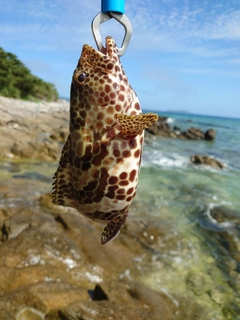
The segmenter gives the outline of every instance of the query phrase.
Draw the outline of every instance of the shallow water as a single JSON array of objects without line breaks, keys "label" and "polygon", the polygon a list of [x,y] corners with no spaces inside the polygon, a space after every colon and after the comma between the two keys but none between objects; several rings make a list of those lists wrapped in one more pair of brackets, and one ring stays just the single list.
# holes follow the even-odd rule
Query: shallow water
[{"label": "shallow water", "polygon": [[[164,226],[166,231],[158,241],[158,245],[162,250],[153,251],[152,261],[149,265],[149,270],[144,270],[144,276],[140,280],[167,295],[174,305],[178,306],[180,295],[200,295],[203,302],[209,295],[218,296],[224,295],[224,303],[227,304],[227,297],[231,297],[234,309],[239,301],[240,293],[240,279],[239,274],[240,256],[240,235],[237,228],[240,223],[240,160],[240,120],[186,115],[171,115],[170,124],[177,126],[184,130],[192,126],[205,130],[212,128],[216,130],[217,134],[214,142],[200,141],[189,141],[174,139],[156,139],[150,144],[145,145],[137,195],[130,210],[130,215],[153,221]],[[52,176],[56,169],[58,163],[31,161],[0,161],[0,176],[2,195],[0,202],[0,208],[20,205],[31,205],[34,199],[42,194],[51,192]],[[190,156],[195,154],[208,155],[216,158],[225,164],[225,168],[221,170],[216,170],[206,166],[197,167],[190,163]],[[227,221],[219,224],[211,215],[211,208],[221,206],[236,210],[235,222]],[[234,256],[231,247],[224,249],[218,239],[222,232],[234,233],[236,246],[239,250]],[[239,319],[234,315],[239,311],[226,311],[222,318],[217,315],[214,307],[212,313],[207,314],[206,319]],[[4,184],[11,184],[11,194],[4,194]],[[24,187],[20,191],[18,181],[24,181]],[[144,257],[136,257],[136,264]],[[153,234],[145,234],[152,240]]]}]

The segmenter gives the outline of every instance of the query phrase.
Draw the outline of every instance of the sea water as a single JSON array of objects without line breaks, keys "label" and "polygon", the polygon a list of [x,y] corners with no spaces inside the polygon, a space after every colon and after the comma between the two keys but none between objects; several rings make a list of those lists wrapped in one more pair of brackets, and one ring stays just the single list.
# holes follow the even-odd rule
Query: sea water
[{"label": "sea water", "polygon": [[[185,208],[184,212],[194,204],[200,207],[208,207],[214,205],[227,205],[236,210],[240,210],[240,119],[223,118],[217,117],[187,114],[175,114],[159,113],[159,115],[168,117],[168,122],[172,128],[174,125],[184,131],[192,127],[200,128],[204,132],[209,129],[213,129],[217,132],[214,141],[198,140],[187,140],[163,138],[156,138],[150,143],[145,143],[137,197],[141,198],[152,199],[159,207],[176,205],[178,213],[174,211],[173,216],[183,215],[181,209]],[[224,169],[213,169],[212,167],[203,165],[199,166],[195,165],[190,162],[190,157],[197,154],[209,156],[221,161],[224,165]],[[162,213],[158,210],[151,213],[155,218]]]},{"label": "sea water", "polygon": [[[205,320],[212,319],[239,319],[240,309],[240,252],[240,119],[235,119],[183,114],[169,114],[160,112],[159,115],[168,117],[167,121],[171,127],[176,126],[182,131],[195,127],[205,131],[212,128],[217,132],[214,141],[196,140],[186,140],[156,137],[145,143],[137,193],[129,212],[129,218],[136,217],[155,223],[160,231],[160,236],[147,268],[141,271],[141,276],[138,280],[144,282],[156,290],[168,296],[174,305],[178,308],[180,299],[184,297],[196,304],[206,303],[210,313],[200,318]],[[7,206],[16,206],[25,201],[28,206],[37,194],[51,192],[52,175],[58,164],[26,160],[17,162],[5,160],[0,162],[0,177],[2,181],[12,181],[12,193],[0,201],[0,208]],[[210,156],[224,163],[224,169],[214,169],[208,166],[198,166],[191,163],[189,158],[196,154]],[[224,207],[235,210],[234,222],[227,219],[221,224],[210,215],[213,207]],[[20,177],[26,179],[26,187],[22,191],[25,196],[19,198],[19,190],[17,182]],[[227,232],[234,243],[237,252],[230,252],[232,247],[220,235]],[[27,182],[30,178],[38,181],[37,189]]]},{"label": "sea water", "polygon": [[[159,113],[159,115],[168,117],[167,121],[171,127],[179,127],[181,131],[185,131],[191,127],[195,127],[205,131],[212,128],[217,132],[214,141],[198,140],[185,140],[156,137],[149,143],[145,143],[137,195],[134,201],[143,210],[133,210],[132,215],[140,216],[144,219],[150,219],[155,222],[170,226],[164,239],[160,239],[158,243],[171,241],[176,243],[175,250],[167,250],[167,263],[165,248],[154,258],[158,262],[144,281],[155,289],[170,295],[175,302],[176,297],[191,296],[188,279],[192,275],[205,278],[195,287],[200,287],[205,280],[210,288],[197,302],[201,301],[215,290],[223,297],[221,311],[211,311],[205,319],[240,319],[240,281],[239,277],[240,253],[240,119],[236,119],[187,114],[175,114]],[[195,165],[191,163],[190,157],[196,154],[210,156],[224,163],[224,169],[217,169],[204,165]],[[220,223],[211,216],[211,209],[223,207],[235,211],[234,222],[226,217],[225,221]],[[229,313],[225,313],[223,305],[228,303],[228,298],[231,305]]]}]

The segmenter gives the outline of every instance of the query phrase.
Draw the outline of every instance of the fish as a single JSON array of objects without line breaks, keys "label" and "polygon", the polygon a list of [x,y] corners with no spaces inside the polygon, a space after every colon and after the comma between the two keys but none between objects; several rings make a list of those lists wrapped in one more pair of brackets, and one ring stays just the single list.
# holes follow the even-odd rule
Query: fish
[{"label": "fish", "polygon": [[52,200],[54,204],[75,208],[80,214],[94,221],[106,224],[101,236],[101,244],[105,244],[116,237],[127,219],[129,207],[136,194],[139,173],[142,156],[142,150],[144,139],[144,130],[158,120],[158,115],[153,113],[143,114],[137,95],[132,88],[124,71],[118,53],[118,48],[112,37],[108,36],[106,40],[106,46],[100,52],[87,44],[83,45],[82,52],[76,68],[73,74],[70,93],[70,114],[69,135],[63,147],[58,167],[53,178],[53,187]]}]

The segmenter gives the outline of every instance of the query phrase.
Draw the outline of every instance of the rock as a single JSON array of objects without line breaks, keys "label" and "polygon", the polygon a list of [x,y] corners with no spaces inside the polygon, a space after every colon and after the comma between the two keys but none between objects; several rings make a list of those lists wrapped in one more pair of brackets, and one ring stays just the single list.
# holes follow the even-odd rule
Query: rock
[{"label": "rock", "polygon": [[191,140],[212,140],[215,138],[216,132],[212,129],[207,130],[206,133],[199,129],[194,127],[190,127],[187,131],[178,132],[181,130],[176,126],[174,126],[172,130],[166,121],[167,121],[167,117],[160,117],[159,115],[159,120],[145,130],[145,135],[148,139],[152,136],[158,136],[170,138],[188,139]]},{"label": "rock", "polygon": [[16,316],[16,320],[44,320],[45,318],[44,314],[33,308],[29,308],[27,307],[20,310]]},{"label": "rock", "polygon": [[[14,207],[1,210],[3,218],[11,217],[12,236],[5,240],[0,246],[0,256],[5,258],[0,260],[0,307],[2,319],[43,319],[41,315],[47,315],[45,319],[79,319],[79,313],[85,319],[106,319],[109,314],[118,319],[118,314],[126,314],[126,319],[158,319],[157,315],[161,314],[163,320],[174,319],[172,308],[165,296],[137,282],[133,282],[132,278],[140,272],[137,267],[147,262],[133,263],[135,257],[141,255],[145,250],[149,261],[152,253],[143,247],[139,242],[134,240],[132,231],[142,243],[146,243],[150,247],[154,241],[145,237],[141,238],[141,233],[149,228],[149,235],[154,234],[156,240],[158,236],[158,228],[144,225],[138,220],[133,221],[120,236],[118,240],[105,247],[100,245],[100,237],[103,227],[84,218],[71,209],[53,205],[50,201],[50,194],[39,197],[29,208]],[[16,192],[21,190],[19,178],[16,185]],[[11,191],[11,196],[18,196]],[[93,309],[93,314],[88,310]],[[4,191],[9,194],[8,190]]]},{"label": "rock", "polygon": [[199,165],[205,165],[210,166],[216,169],[223,169],[224,167],[223,163],[215,159],[208,156],[195,155],[190,157],[190,161],[194,164]]},{"label": "rock", "polygon": [[0,117],[1,121],[0,132],[0,157],[18,159],[27,159],[54,160],[58,160],[63,144],[67,137],[69,125],[69,103],[66,101],[60,100],[56,102],[45,103],[41,102],[37,103],[4,97],[0,97]]},{"label": "rock", "polygon": [[119,316],[123,319],[148,319],[157,320],[161,319],[168,320],[175,320],[175,315],[171,310],[168,303],[164,301],[160,294],[152,290],[141,284],[132,282],[130,283],[124,282],[126,283],[120,283],[109,288],[110,292],[109,291],[110,300],[92,301],[76,301],[67,307],[57,310],[53,310],[48,314],[46,316],[46,320],[53,320],[62,319],[67,320],[90,319],[104,320],[109,318],[119,320]]},{"label": "rock", "polygon": [[[213,274],[205,273],[205,269],[201,272],[197,269],[199,258],[195,244],[189,243],[189,239],[185,238],[172,221],[133,218],[135,211],[140,218],[147,208],[140,201],[133,204],[127,222],[116,239],[105,246],[100,245],[100,236],[104,226],[88,220],[69,208],[52,205],[50,193],[42,194],[37,190],[44,190],[51,187],[46,180],[30,180],[13,178],[0,184],[1,217],[11,217],[11,232],[0,246],[0,319],[17,319],[17,316],[44,318],[49,320],[76,319],[120,319],[133,319],[190,320],[198,316],[199,320],[216,319],[224,320],[221,316],[223,306],[232,312],[238,303],[231,290],[221,296],[212,289],[216,287],[215,274],[219,268],[213,262],[209,267]],[[191,260],[194,251],[194,269],[188,274],[189,261],[182,261],[182,251]],[[233,306],[229,305],[227,297],[231,297]],[[230,270],[236,273],[236,266]]]},{"label": "rock", "polygon": [[235,224],[238,226],[240,226],[240,211],[235,210],[227,207],[222,206],[218,206],[211,209],[211,216],[219,223],[223,223],[230,222]]},{"label": "rock", "polygon": [[4,241],[8,240],[9,236],[11,232],[11,223],[10,219],[11,219],[7,212],[7,210],[1,209],[0,210],[0,242],[4,242]]},{"label": "rock", "polygon": [[181,130],[178,126],[174,126],[173,129],[175,131],[180,131]]},{"label": "rock", "polygon": [[204,132],[201,130],[197,128],[193,127],[192,127],[187,130],[188,131],[182,132],[179,134],[179,138],[185,139],[196,140],[201,140],[205,139]]},{"label": "rock", "polygon": [[107,295],[101,287],[101,286],[97,284],[98,285],[96,285],[94,290],[90,290],[88,291],[92,299],[92,300],[97,301],[108,300],[108,296]]},{"label": "rock", "polygon": [[205,140],[214,140],[216,135],[216,131],[212,129],[210,129],[206,131],[205,134]]},{"label": "rock", "polygon": [[159,118],[157,122],[156,122],[145,130],[145,133],[150,133],[148,134],[153,135],[165,137],[175,138],[177,137],[176,133],[172,130],[170,128],[168,124],[166,123],[167,117],[160,117],[159,115]]}]

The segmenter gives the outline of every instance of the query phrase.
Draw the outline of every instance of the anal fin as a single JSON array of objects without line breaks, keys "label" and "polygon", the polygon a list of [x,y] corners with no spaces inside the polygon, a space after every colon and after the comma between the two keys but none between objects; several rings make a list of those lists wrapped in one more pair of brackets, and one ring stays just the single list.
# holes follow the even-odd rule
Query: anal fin
[{"label": "anal fin", "polygon": [[120,216],[115,217],[112,221],[110,221],[104,229],[104,230],[101,236],[101,244],[103,245],[117,237],[120,231],[121,226],[124,224],[127,218],[128,213],[126,212]]},{"label": "anal fin", "polygon": [[121,126],[121,131],[124,136],[135,136],[139,134],[145,129],[154,123],[158,120],[158,115],[153,113],[146,113],[148,114],[143,114],[131,116],[123,114],[119,114],[117,118]]}]

